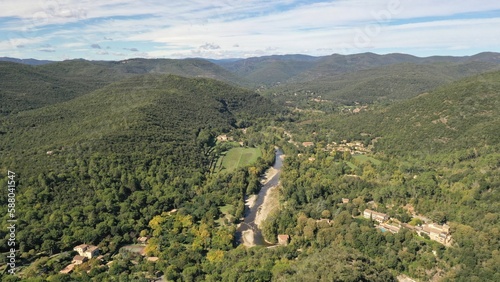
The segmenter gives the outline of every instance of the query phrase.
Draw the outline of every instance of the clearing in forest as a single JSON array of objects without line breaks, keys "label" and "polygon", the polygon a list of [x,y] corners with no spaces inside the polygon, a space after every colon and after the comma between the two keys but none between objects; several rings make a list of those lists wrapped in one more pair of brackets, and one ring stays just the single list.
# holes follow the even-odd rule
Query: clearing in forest
[{"label": "clearing in forest", "polygon": [[244,148],[238,147],[240,148],[233,148],[228,151],[223,157],[222,161],[222,165],[223,171],[232,171],[240,167],[244,167],[245,166],[250,165],[255,162],[261,156],[261,152],[259,148]]}]

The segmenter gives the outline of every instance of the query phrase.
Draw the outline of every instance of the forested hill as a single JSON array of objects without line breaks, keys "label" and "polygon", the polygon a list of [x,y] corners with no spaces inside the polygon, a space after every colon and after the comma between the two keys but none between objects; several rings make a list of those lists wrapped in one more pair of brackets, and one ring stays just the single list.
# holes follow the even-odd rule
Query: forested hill
[{"label": "forested hill", "polygon": [[67,101],[105,86],[111,83],[139,75],[148,74],[171,74],[189,77],[202,77],[215,79],[236,85],[247,85],[245,81],[219,66],[208,61],[199,59],[172,60],[162,59],[131,59],[117,62],[74,60],[55,62],[37,66],[31,66],[9,62],[0,62],[0,101],[2,101],[0,108],[0,115],[4,115],[41,107],[61,102]]},{"label": "forested hill", "polygon": [[71,80],[63,76],[54,75],[43,70],[31,66],[9,62],[0,62],[0,116],[45,106],[72,99],[96,89],[101,85],[99,84],[76,80]]},{"label": "forested hill", "polygon": [[11,62],[20,63],[30,65],[40,65],[47,64],[52,62],[54,61],[46,60],[40,60],[29,58],[31,59],[23,59],[8,57],[0,57],[0,61]]},{"label": "forested hill", "polygon": [[245,59],[226,61],[215,61],[215,62],[233,73],[250,81],[256,84],[273,85],[286,82],[288,80],[312,68],[322,58],[303,55],[275,55],[273,56],[256,57]]},{"label": "forested hill", "polygon": [[352,54],[348,55],[334,54],[327,56],[316,57],[301,55],[294,55],[268,56],[227,61],[214,61],[218,64],[241,77],[246,79],[258,85],[272,86],[281,85],[289,83],[301,83],[308,82],[323,78],[327,80],[339,75],[388,66],[398,64],[414,64],[412,65],[425,64],[443,63],[452,64],[466,64],[472,62],[486,62],[494,64],[500,63],[500,53],[485,52],[472,56],[457,57],[447,56],[417,57],[406,54],[395,53],[382,55],[371,53]]},{"label": "forested hill", "polygon": [[150,59],[136,58],[119,61],[99,61],[71,60],[38,66],[39,69],[52,74],[65,77],[69,77],[80,81],[83,78],[93,81],[103,81],[105,82],[114,81],[135,75],[146,74],[171,74],[189,77],[202,77],[215,79],[234,84],[245,85],[245,81],[223,68],[211,62],[201,59]]},{"label": "forested hill", "polygon": [[335,135],[340,141],[344,138],[369,141],[377,138],[375,145],[376,150],[398,154],[405,154],[415,152],[431,153],[446,152],[463,149],[496,146],[500,145],[500,136],[498,132],[500,125],[500,72],[492,72],[458,81],[442,87],[434,91],[420,95],[412,99],[398,103],[381,110],[368,111],[348,117],[336,118],[332,121],[327,122],[329,127],[335,128]]},{"label": "forested hill", "polygon": [[289,83],[272,88],[268,91],[279,101],[294,100],[308,100],[319,97],[323,100],[335,101],[344,104],[352,105],[359,103],[390,102],[412,98],[422,93],[433,90],[438,87],[465,77],[476,75],[484,72],[500,69],[500,64],[491,62],[468,61],[455,63],[446,62],[422,64],[408,63],[394,64],[331,76],[325,76],[305,82]]},{"label": "forested hill", "polygon": [[[111,84],[103,88],[69,101],[3,118],[2,127],[5,142],[2,146],[11,150],[18,148],[35,150],[40,148],[49,149],[53,147],[66,146],[83,141],[96,140],[126,134],[133,138],[140,136],[156,136],[161,135],[164,141],[185,140],[201,128],[207,128],[220,132],[229,129],[239,123],[251,123],[254,119],[276,112],[279,107],[255,93],[214,80],[198,78],[187,78],[171,75],[142,75]],[[9,142],[10,137],[17,142]]]},{"label": "forested hill", "polygon": [[[146,227],[152,216],[189,202],[199,184],[203,182],[209,165],[216,156],[209,153],[216,135],[239,125],[248,125],[262,118],[270,118],[279,113],[280,107],[252,92],[214,80],[201,78],[187,78],[171,75],[147,75],[133,77],[113,84],[93,92],[65,102],[0,118],[0,156],[1,160],[0,173],[4,174],[7,170],[16,171],[20,181],[17,201],[19,230],[16,239],[20,244],[21,253],[32,249],[53,252],[68,249],[81,242],[98,244],[103,238],[119,238],[129,232],[138,232]],[[2,229],[0,237],[6,238]],[[2,202],[8,200],[2,195]]]}]

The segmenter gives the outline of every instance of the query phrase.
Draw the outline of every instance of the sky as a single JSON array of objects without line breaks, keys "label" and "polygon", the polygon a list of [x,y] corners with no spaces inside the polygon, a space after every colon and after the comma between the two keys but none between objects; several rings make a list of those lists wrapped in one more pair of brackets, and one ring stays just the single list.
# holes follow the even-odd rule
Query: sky
[{"label": "sky", "polygon": [[279,54],[306,54],[316,56],[370,52],[381,54],[394,53],[406,53],[418,56],[447,55],[464,56],[486,51],[500,52],[500,0],[346,0],[326,1],[292,0],[144,0],[0,0],[0,56],[57,60],[81,58],[91,60],[122,60],[130,58],[180,58],[195,57],[219,59],[230,58],[241,58]]}]

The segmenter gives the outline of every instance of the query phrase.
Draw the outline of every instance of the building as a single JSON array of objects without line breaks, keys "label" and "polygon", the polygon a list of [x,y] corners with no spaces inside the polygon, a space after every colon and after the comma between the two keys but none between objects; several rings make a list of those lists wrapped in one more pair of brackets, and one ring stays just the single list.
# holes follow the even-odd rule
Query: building
[{"label": "building", "polygon": [[282,234],[278,235],[278,244],[281,245],[285,246],[288,245],[290,237],[288,236],[290,235],[285,235]]},{"label": "building", "polygon": [[93,245],[82,244],[75,247],[74,246],[74,251],[78,252],[80,256],[86,257],[86,258],[90,259],[99,255],[99,249],[98,247]]},{"label": "building", "polygon": [[342,198],[342,203],[346,204],[349,203],[350,200],[347,198]]},{"label": "building", "polygon": [[141,244],[147,244],[147,243],[150,238],[149,236],[144,236],[146,237],[139,237],[137,240],[138,243]]},{"label": "building", "polygon": [[301,144],[305,147],[307,147],[314,146],[314,142],[304,142]]},{"label": "building", "polygon": [[434,224],[436,223],[432,223],[428,224],[425,224],[421,226],[422,227],[417,229],[418,234],[421,236],[425,234],[432,240],[439,242],[446,245],[450,243],[451,241],[451,236],[449,232],[449,226],[445,224],[444,225]]},{"label": "building", "polygon": [[216,137],[217,141],[222,142],[232,141],[234,140],[233,137],[228,136],[225,134],[221,135],[220,135]]},{"label": "building", "polygon": [[365,218],[374,220],[380,223],[387,221],[389,218],[390,217],[386,214],[377,212],[369,209],[365,209],[363,213],[363,215]]},{"label": "building", "polygon": [[77,255],[72,259],[72,263],[75,265],[79,265],[83,263],[88,260],[88,258],[84,256],[78,255]]}]

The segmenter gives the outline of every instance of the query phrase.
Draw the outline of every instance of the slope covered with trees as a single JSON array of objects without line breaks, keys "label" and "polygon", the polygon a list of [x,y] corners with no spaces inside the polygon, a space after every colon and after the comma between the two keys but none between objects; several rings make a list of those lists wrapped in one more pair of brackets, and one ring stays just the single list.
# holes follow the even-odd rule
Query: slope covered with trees
[{"label": "slope covered with trees", "polygon": [[[66,102],[1,118],[1,162],[2,185],[6,185],[5,175],[8,170],[15,171],[19,181],[17,201],[18,232],[16,237],[22,259],[35,258],[34,254],[40,251],[51,254],[70,249],[79,243],[100,244],[104,252],[116,252],[122,243],[128,242],[149,224],[152,217],[172,209],[184,207],[194,222],[206,217],[212,221],[219,216],[218,205],[242,205],[247,189],[247,168],[235,172],[234,185],[209,187],[206,180],[210,177],[210,164],[218,157],[213,148],[217,134],[242,126],[250,126],[280,114],[280,107],[252,92],[210,79],[186,78],[170,75],[143,75],[124,80]],[[270,146],[270,153],[265,149],[259,163],[274,157]],[[5,231],[1,231],[2,242],[7,239]],[[7,202],[5,194],[0,201]]]},{"label": "slope covered with trees", "polygon": [[[495,53],[470,57],[440,57],[420,58],[399,54],[384,56],[366,54],[347,56],[334,55],[325,59],[301,56],[272,57],[238,62],[225,62],[235,71],[273,85],[273,81],[303,77],[319,84],[290,84],[307,92],[302,101],[317,97],[307,87],[318,87],[316,91],[330,91],[339,104],[400,100],[390,104],[376,103],[368,106],[334,107],[328,112],[295,110],[291,113],[278,104],[251,91],[201,76],[245,84],[227,70],[203,60],[150,60],[136,59],[119,62],[68,61],[33,67],[8,63],[0,64],[2,103],[6,110],[0,118],[0,187],[7,187],[7,170],[15,171],[17,176],[16,207],[19,276],[28,281],[144,281],[161,275],[168,281],[392,281],[402,274],[425,281],[499,281],[500,141],[498,133],[500,126],[500,71],[492,72],[454,81],[458,78],[496,68]],[[288,234],[292,239],[287,246],[246,248],[235,243],[236,226],[245,213],[245,198],[261,189],[260,176],[274,162],[276,144],[286,153],[280,179],[278,206],[260,226],[268,242],[276,243],[278,234]],[[359,214],[366,208],[371,208],[412,226],[423,223],[417,214],[437,223],[449,222],[453,242],[445,246],[404,228],[394,234],[374,227],[374,222]],[[73,247],[82,243],[99,245],[104,261],[91,260],[78,266],[72,274],[58,274],[71,260]],[[238,141],[255,153],[252,159],[241,161],[241,153],[233,169],[214,169],[224,152],[239,146]],[[122,247],[137,242],[138,236],[151,236],[143,256]],[[364,144],[366,155],[333,150],[354,141]],[[272,96],[276,101],[288,101],[296,91],[283,84],[279,89],[288,95]],[[6,246],[9,230],[0,230],[0,246]],[[216,139],[223,133],[230,137],[225,143]],[[0,211],[7,220],[6,205],[1,205]],[[14,276],[2,277],[2,281],[17,281]],[[1,203],[9,201],[5,193],[0,196]],[[180,73],[191,78],[162,73]],[[147,261],[146,257],[159,258],[156,262]],[[353,65],[342,64],[348,58]]]},{"label": "slope covered with trees", "polygon": [[[297,148],[289,143],[283,145],[287,152],[302,153],[287,158],[282,176],[281,210],[270,217],[264,228],[267,238],[272,239],[278,234],[291,234],[299,248],[306,249],[305,253],[315,253],[328,246],[353,248],[379,263],[394,274],[403,273],[422,280],[463,281],[495,281],[499,279],[498,272],[500,241],[499,231],[500,141],[498,137],[500,88],[500,71],[461,80],[410,100],[356,114],[328,115],[301,114],[301,122],[292,124],[288,129],[299,142],[304,138],[314,141],[315,147]],[[377,231],[369,221],[358,216],[366,208],[375,208],[402,222],[418,224],[411,216],[422,215],[438,223],[450,223],[453,244],[447,247],[421,237],[404,228],[395,234]],[[342,140],[374,143],[373,159],[340,152],[329,152],[328,145]],[[349,198],[351,202],[342,204],[341,198]],[[333,220],[328,225],[326,219]]]},{"label": "slope covered with trees", "polygon": [[54,62],[36,66],[32,66],[9,62],[0,62],[0,98],[2,102],[0,109],[0,114],[4,115],[25,110],[33,109],[70,100],[74,98],[98,89],[115,82],[135,76],[147,74],[171,74],[189,77],[202,77],[215,79],[235,85],[248,85],[245,81],[221,67],[208,61],[199,59],[172,60],[162,59],[130,59],[116,62],[73,60]]},{"label": "slope covered with trees", "polygon": [[100,87],[95,82],[87,83],[84,81],[69,79],[63,76],[53,75],[42,70],[36,69],[35,67],[9,62],[0,62],[0,102],[0,115],[5,115],[31,109],[37,108],[72,99],[96,89]]},{"label": "slope covered with trees", "polygon": [[448,63],[450,62],[421,64],[417,63],[393,64],[386,66],[328,76],[324,76],[309,81],[293,82],[269,89],[267,95],[278,101],[292,100],[297,101],[310,100],[316,98],[348,105],[373,103],[378,102],[385,103],[412,98],[419,94],[433,90],[438,87],[459,79],[493,70],[499,69],[500,65],[496,63],[472,61],[473,62]]},{"label": "slope covered with trees", "polygon": [[[337,117],[318,126],[318,128],[328,128],[329,134],[338,141],[343,139],[356,140],[364,140],[367,145],[376,138],[375,149],[394,154],[408,154],[416,151],[427,153],[450,152],[458,149],[479,148],[498,145],[500,141],[497,131],[500,120],[500,113],[496,110],[500,105],[499,87],[500,72],[492,72],[458,81],[417,97],[384,108],[365,111],[358,114]],[[315,130],[313,125],[310,129]]]}]

